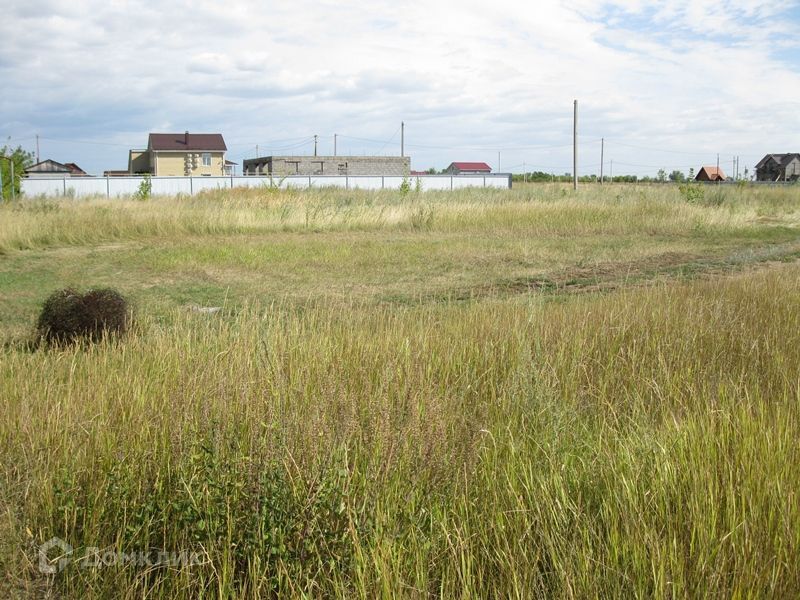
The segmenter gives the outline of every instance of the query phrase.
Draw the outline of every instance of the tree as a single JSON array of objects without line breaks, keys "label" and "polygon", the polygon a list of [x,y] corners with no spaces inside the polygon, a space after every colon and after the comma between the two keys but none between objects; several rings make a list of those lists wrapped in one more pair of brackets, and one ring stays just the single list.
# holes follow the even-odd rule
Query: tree
[{"label": "tree", "polygon": [[657,174],[657,180],[662,183],[666,181],[666,177],[667,175],[665,170],[660,168]]},{"label": "tree", "polygon": [[[15,195],[19,196],[21,187],[20,184],[21,178],[27,167],[31,166],[34,162],[34,154],[25,150],[20,146],[13,150],[7,146],[3,146],[0,150],[0,156],[5,157],[5,159],[0,158],[0,174],[2,178],[2,193],[0,193],[0,198],[5,199],[9,199]],[[12,195],[11,166],[10,162],[14,163],[14,191]]]},{"label": "tree", "polygon": [[679,170],[673,170],[669,175],[669,180],[673,182],[682,183],[686,181],[685,175]]}]

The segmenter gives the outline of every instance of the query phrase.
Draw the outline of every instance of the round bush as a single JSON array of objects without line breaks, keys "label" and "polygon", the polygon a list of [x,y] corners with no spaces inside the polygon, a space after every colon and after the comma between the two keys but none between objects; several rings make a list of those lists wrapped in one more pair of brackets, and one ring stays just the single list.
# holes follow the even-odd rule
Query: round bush
[{"label": "round bush", "polygon": [[70,343],[82,340],[97,341],[107,334],[122,334],[127,330],[129,323],[129,310],[128,303],[122,295],[113,289],[92,289],[83,294],[73,289],[67,288],[53,293],[45,300],[36,328],[41,339],[51,343]]}]

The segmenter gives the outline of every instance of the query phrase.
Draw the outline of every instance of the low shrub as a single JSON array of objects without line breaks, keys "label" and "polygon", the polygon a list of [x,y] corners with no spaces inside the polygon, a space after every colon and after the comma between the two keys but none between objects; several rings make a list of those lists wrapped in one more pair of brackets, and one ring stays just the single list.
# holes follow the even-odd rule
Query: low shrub
[{"label": "low shrub", "polygon": [[705,191],[702,185],[690,182],[678,186],[679,192],[682,198],[687,202],[693,204],[702,204],[705,196]]},{"label": "low shrub", "polygon": [[83,293],[67,288],[52,293],[44,302],[36,327],[39,339],[48,343],[64,344],[83,340],[92,341],[99,341],[104,335],[124,333],[128,328],[130,319],[128,302],[120,293],[112,289],[93,289]]}]

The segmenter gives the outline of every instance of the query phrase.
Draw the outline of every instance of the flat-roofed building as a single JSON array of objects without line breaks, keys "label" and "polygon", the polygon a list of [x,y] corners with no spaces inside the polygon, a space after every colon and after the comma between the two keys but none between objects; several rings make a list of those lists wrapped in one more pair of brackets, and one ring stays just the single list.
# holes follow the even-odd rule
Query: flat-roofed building
[{"label": "flat-roofed building", "polygon": [[395,156],[267,156],[244,160],[242,165],[243,175],[284,177],[293,175],[308,176],[343,175],[356,176],[360,175],[369,176],[408,176],[410,172],[410,158]]}]

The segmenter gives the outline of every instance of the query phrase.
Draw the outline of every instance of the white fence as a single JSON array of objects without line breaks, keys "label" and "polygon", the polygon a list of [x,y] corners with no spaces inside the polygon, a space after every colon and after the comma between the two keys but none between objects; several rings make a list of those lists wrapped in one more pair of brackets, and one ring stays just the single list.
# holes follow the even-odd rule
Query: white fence
[{"label": "white fence", "polygon": [[[150,178],[152,195],[192,195],[204,190],[259,187],[304,188],[336,187],[350,189],[399,189],[405,180],[415,190],[418,186],[422,191],[445,190],[455,190],[471,187],[511,189],[511,174],[491,174],[487,175],[428,175],[404,177],[394,176],[291,176],[283,178],[273,178],[257,176],[193,177],[154,177]],[[27,197],[46,196],[63,196],[78,197],[93,196],[120,197],[135,194],[144,178],[139,176],[125,177],[35,178],[25,178],[21,180],[22,191]]]}]

